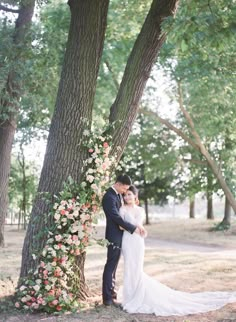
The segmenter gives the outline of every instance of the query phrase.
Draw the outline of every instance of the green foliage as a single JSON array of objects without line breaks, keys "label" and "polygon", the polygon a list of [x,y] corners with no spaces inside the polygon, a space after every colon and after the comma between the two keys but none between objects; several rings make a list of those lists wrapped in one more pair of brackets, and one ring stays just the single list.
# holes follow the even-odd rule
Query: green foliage
[{"label": "green foliage", "polygon": [[129,174],[132,178],[135,184],[139,189],[139,196],[141,201],[146,199],[153,200],[155,203],[162,204],[167,201],[167,196],[173,194],[172,185],[174,177],[174,171],[176,160],[176,150],[173,148],[174,136],[164,129],[161,129],[160,125],[150,116],[141,114],[138,118],[132,133],[130,137],[122,159],[121,166],[123,167],[123,171]]},{"label": "green foliage", "polygon": [[[162,48],[159,62],[166,72],[174,82],[181,83],[183,90],[185,107],[190,114],[194,122],[195,128],[214,159],[219,164],[231,191],[235,191],[236,183],[235,167],[236,147],[234,139],[235,135],[236,109],[234,95],[234,90],[236,86],[236,74],[231,72],[235,65],[234,49],[236,45],[235,30],[236,10],[231,1],[214,1],[208,2],[203,0],[195,2],[182,1],[180,8],[175,19],[167,19],[162,26],[169,31],[166,44]],[[198,179],[193,174],[193,166],[188,168],[194,181],[198,183],[200,191],[206,185],[209,168],[194,165],[194,168],[198,169]],[[178,124],[193,139],[183,115],[178,113]],[[179,100],[177,86],[171,89],[176,101]],[[196,159],[196,153],[190,148],[188,152]],[[213,191],[217,191],[217,185],[213,182]],[[179,153],[187,153],[186,148]]]}]

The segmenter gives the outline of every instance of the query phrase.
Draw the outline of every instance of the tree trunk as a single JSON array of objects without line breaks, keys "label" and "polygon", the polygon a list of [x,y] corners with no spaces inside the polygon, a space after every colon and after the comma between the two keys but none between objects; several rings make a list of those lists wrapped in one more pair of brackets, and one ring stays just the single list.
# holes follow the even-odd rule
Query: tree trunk
[{"label": "tree trunk", "polygon": [[213,206],[213,191],[212,193],[213,187],[213,179],[212,174],[209,170],[209,168],[207,168],[207,219],[214,219]]},{"label": "tree trunk", "polygon": [[181,83],[177,82],[178,87],[179,105],[179,106],[191,129],[191,132],[201,153],[205,158],[207,162],[213,173],[219,182],[220,185],[236,214],[236,200],[233,195],[228,186],[223,176],[219,167],[212,158],[210,154],[203,143],[202,142],[200,137],[196,130],[192,119],[190,115],[184,107],[183,100],[183,96],[182,92]]},{"label": "tree trunk", "polygon": [[4,247],[4,225],[7,212],[8,204],[8,182],[10,170],[10,161],[11,149],[15,131],[14,127],[13,127],[8,123],[4,126],[3,124],[0,128],[0,147],[1,151],[0,156],[0,246]]},{"label": "tree trunk", "polygon": [[213,201],[212,196],[213,196],[212,192],[208,192],[207,195],[207,219],[211,219],[210,220],[214,219],[213,206]]},{"label": "tree trunk", "polygon": [[224,217],[221,223],[221,225],[230,225],[231,223],[231,206],[227,198],[225,196],[225,202]]},{"label": "tree trunk", "polygon": [[146,222],[146,225],[149,225],[150,224],[149,219],[148,203],[148,200],[146,196],[145,196],[144,200],[145,206]]},{"label": "tree trunk", "polygon": [[[116,122],[113,133],[113,144],[114,142],[112,153],[117,153],[117,159],[119,160],[125,147],[127,141],[138,112],[138,106],[146,84],[151,72],[152,67],[156,61],[158,53],[167,35],[161,30],[161,24],[164,19],[175,14],[179,0],[153,0],[151,7],[139,35],[138,36],[128,60],[120,87],[116,99],[111,107],[109,119],[110,123]],[[119,150],[116,149],[119,145]]]},{"label": "tree trunk", "polygon": [[18,156],[18,161],[21,168],[22,178],[22,200],[20,208],[21,208],[21,212],[23,215],[23,229],[26,230],[26,218],[27,212],[26,214],[27,204],[27,182],[26,171],[25,158],[23,146],[21,143],[20,147],[20,151],[21,155]]},{"label": "tree trunk", "polygon": [[[63,182],[70,176],[77,182],[81,180],[83,160],[87,157],[87,150],[83,148],[81,140],[84,129],[88,129],[91,125],[92,113],[98,71],[103,47],[108,7],[108,0],[69,0],[69,4],[71,13],[71,19],[67,45],[58,92],[55,109],[50,128],[45,157],[39,183],[38,192],[48,192],[53,195],[57,193],[61,190]],[[38,196],[34,202],[32,211],[23,248],[22,256],[21,277],[27,276],[30,269],[35,269],[38,263],[32,259],[32,249],[39,251],[44,247],[47,237],[46,233],[37,240],[34,236],[38,233],[43,230],[45,224],[42,215],[47,214],[49,209],[44,200]],[[79,260],[81,273],[84,272],[83,264],[84,260]],[[81,291],[85,290],[86,286],[81,283]],[[86,281],[83,276],[80,281]]]},{"label": "tree trunk", "polygon": [[0,172],[0,246],[4,246],[4,224],[8,206],[8,187],[10,168],[11,152],[16,126],[16,118],[19,108],[18,104],[20,96],[20,91],[19,76],[21,71],[14,66],[19,66],[19,56],[25,49],[25,41],[33,15],[35,3],[35,0],[29,0],[25,5],[23,0],[20,6],[19,13],[15,25],[15,30],[13,38],[13,50],[15,45],[17,48],[17,55],[13,57],[12,66],[7,78],[5,87],[0,95]]},{"label": "tree trunk", "polygon": [[189,212],[189,218],[190,218],[194,219],[195,217],[195,195],[191,196],[189,199],[190,203]]}]

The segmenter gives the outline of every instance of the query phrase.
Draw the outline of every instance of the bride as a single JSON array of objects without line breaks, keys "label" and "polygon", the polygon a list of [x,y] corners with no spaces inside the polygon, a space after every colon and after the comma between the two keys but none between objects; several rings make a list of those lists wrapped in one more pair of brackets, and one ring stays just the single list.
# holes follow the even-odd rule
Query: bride
[{"label": "bride", "polygon": [[[179,291],[169,288],[143,272],[144,252],[145,251],[144,238],[137,234],[131,234],[124,231],[122,242],[122,252],[124,259],[124,276],[123,287],[121,287],[118,294],[118,298],[122,305],[123,309],[129,313],[139,313],[154,314],[158,316],[184,315],[202,313],[218,309],[229,303],[236,302],[236,292],[211,292],[189,293]],[[137,201],[137,189],[131,185],[124,196],[125,205],[120,208],[120,215],[127,221],[135,225],[142,225],[144,217],[144,209],[136,205]]]}]

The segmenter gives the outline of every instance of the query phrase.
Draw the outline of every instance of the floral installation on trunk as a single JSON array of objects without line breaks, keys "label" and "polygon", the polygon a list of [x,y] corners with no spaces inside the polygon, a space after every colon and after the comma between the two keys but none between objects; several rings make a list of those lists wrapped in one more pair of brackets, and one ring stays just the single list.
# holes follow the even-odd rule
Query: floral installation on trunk
[{"label": "floral installation on trunk", "polygon": [[[64,185],[65,189],[53,198],[57,199],[52,206],[52,210],[49,215],[53,217],[53,224],[48,233],[48,238],[45,246],[39,256],[40,260],[37,269],[26,278],[20,281],[20,286],[16,289],[15,298],[16,298],[15,307],[31,311],[44,311],[49,313],[58,312],[73,311],[78,309],[80,305],[78,299],[80,284],[78,267],[75,262],[76,257],[86,250],[93,232],[93,226],[101,201],[103,193],[109,181],[109,170],[115,162],[115,157],[109,157],[111,136],[96,135],[88,130],[84,130],[84,144],[88,150],[89,157],[84,164],[85,173],[84,180],[78,185],[69,177],[69,184]],[[77,187],[75,195],[69,192],[71,184]],[[33,259],[36,259],[36,255],[32,253]]]}]

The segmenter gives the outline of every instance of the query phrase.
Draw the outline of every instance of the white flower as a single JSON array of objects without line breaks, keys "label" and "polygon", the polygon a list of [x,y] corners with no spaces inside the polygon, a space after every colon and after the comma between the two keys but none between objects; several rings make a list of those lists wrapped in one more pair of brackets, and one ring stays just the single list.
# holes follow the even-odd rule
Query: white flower
[{"label": "white flower", "polygon": [[49,285],[47,285],[46,284],[45,289],[49,291],[51,288],[51,286]]},{"label": "white flower", "polygon": [[56,241],[61,241],[62,240],[62,236],[60,235],[56,235],[55,238]]},{"label": "white flower", "polygon": [[35,260],[36,259],[36,255],[34,254],[32,254],[32,258]]},{"label": "white flower", "polygon": [[94,169],[90,168],[87,170],[87,174],[91,174],[90,173],[92,174],[94,171]]},{"label": "white flower", "polygon": [[69,214],[67,216],[68,219],[73,219],[74,215],[73,213]]},{"label": "white flower", "polygon": [[57,222],[60,218],[62,216],[58,213],[57,212],[54,216],[54,217],[56,220]]},{"label": "white flower", "polygon": [[75,210],[74,213],[74,217],[78,217],[79,213],[79,210]]},{"label": "white flower", "polygon": [[81,185],[82,188],[86,187],[87,183],[86,182],[82,182]]},{"label": "white flower", "polygon": [[85,136],[89,136],[90,132],[88,130],[84,130],[83,135]]},{"label": "white flower", "polygon": [[90,175],[89,174],[86,178],[86,180],[90,182],[91,184],[93,182],[94,178],[94,176]]},{"label": "white flower", "polygon": [[37,285],[33,286],[33,287],[35,291],[39,291],[40,287],[39,285]]},{"label": "white flower", "polygon": [[53,207],[53,209],[58,209],[56,208],[60,205],[57,203],[55,203]]},{"label": "white flower", "polygon": [[51,253],[53,257],[56,257],[56,251],[53,250]]},{"label": "white flower", "polygon": [[94,158],[89,158],[87,161],[88,164],[92,163],[93,159]]},{"label": "white flower", "polygon": [[91,187],[93,190],[97,190],[98,188],[99,187],[95,184],[92,184]]},{"label": "white flower", "polygon": [[[97,150],[98,151],[97,149],[96,153],[95,151],[91,156],[93,156],[91,157],[95,159],[98,155],[97,153],[98,153]],[[99,151],[99,152],[100,152],[101,151]]]},{"label": "white flower", "polygon": [[99,136],[99,138],[103,143],[105,140],[105,138],[101,136]]},{"label": "white flower", "polygon": [[51,265],[54,266],[56,266],[56,262],[54,260]]},{"label": "white flower", "polygon": [[96,154],[100,154],[101,153],[100,149],[96,148],[95,147],[95,152]]},{"label": "white flower", "polygon": [[102,162],[102,160],[98,158],[96,159],[95,160],[96,165],[97,164],[101,164]]},{"label": "white flower", "polygon": [[26,289],[28,287],[25,286],[21,286],[20,289],[20,291],[22,291]]},{"label": "white flower", "polygon": [[58,245],[54,245],[54,249],[58,250],[59,248],[59,246]]},{"label": "white flower", "polygon": [[36,284],[40,285],[42,281],[41,279],[36,279]]}]

